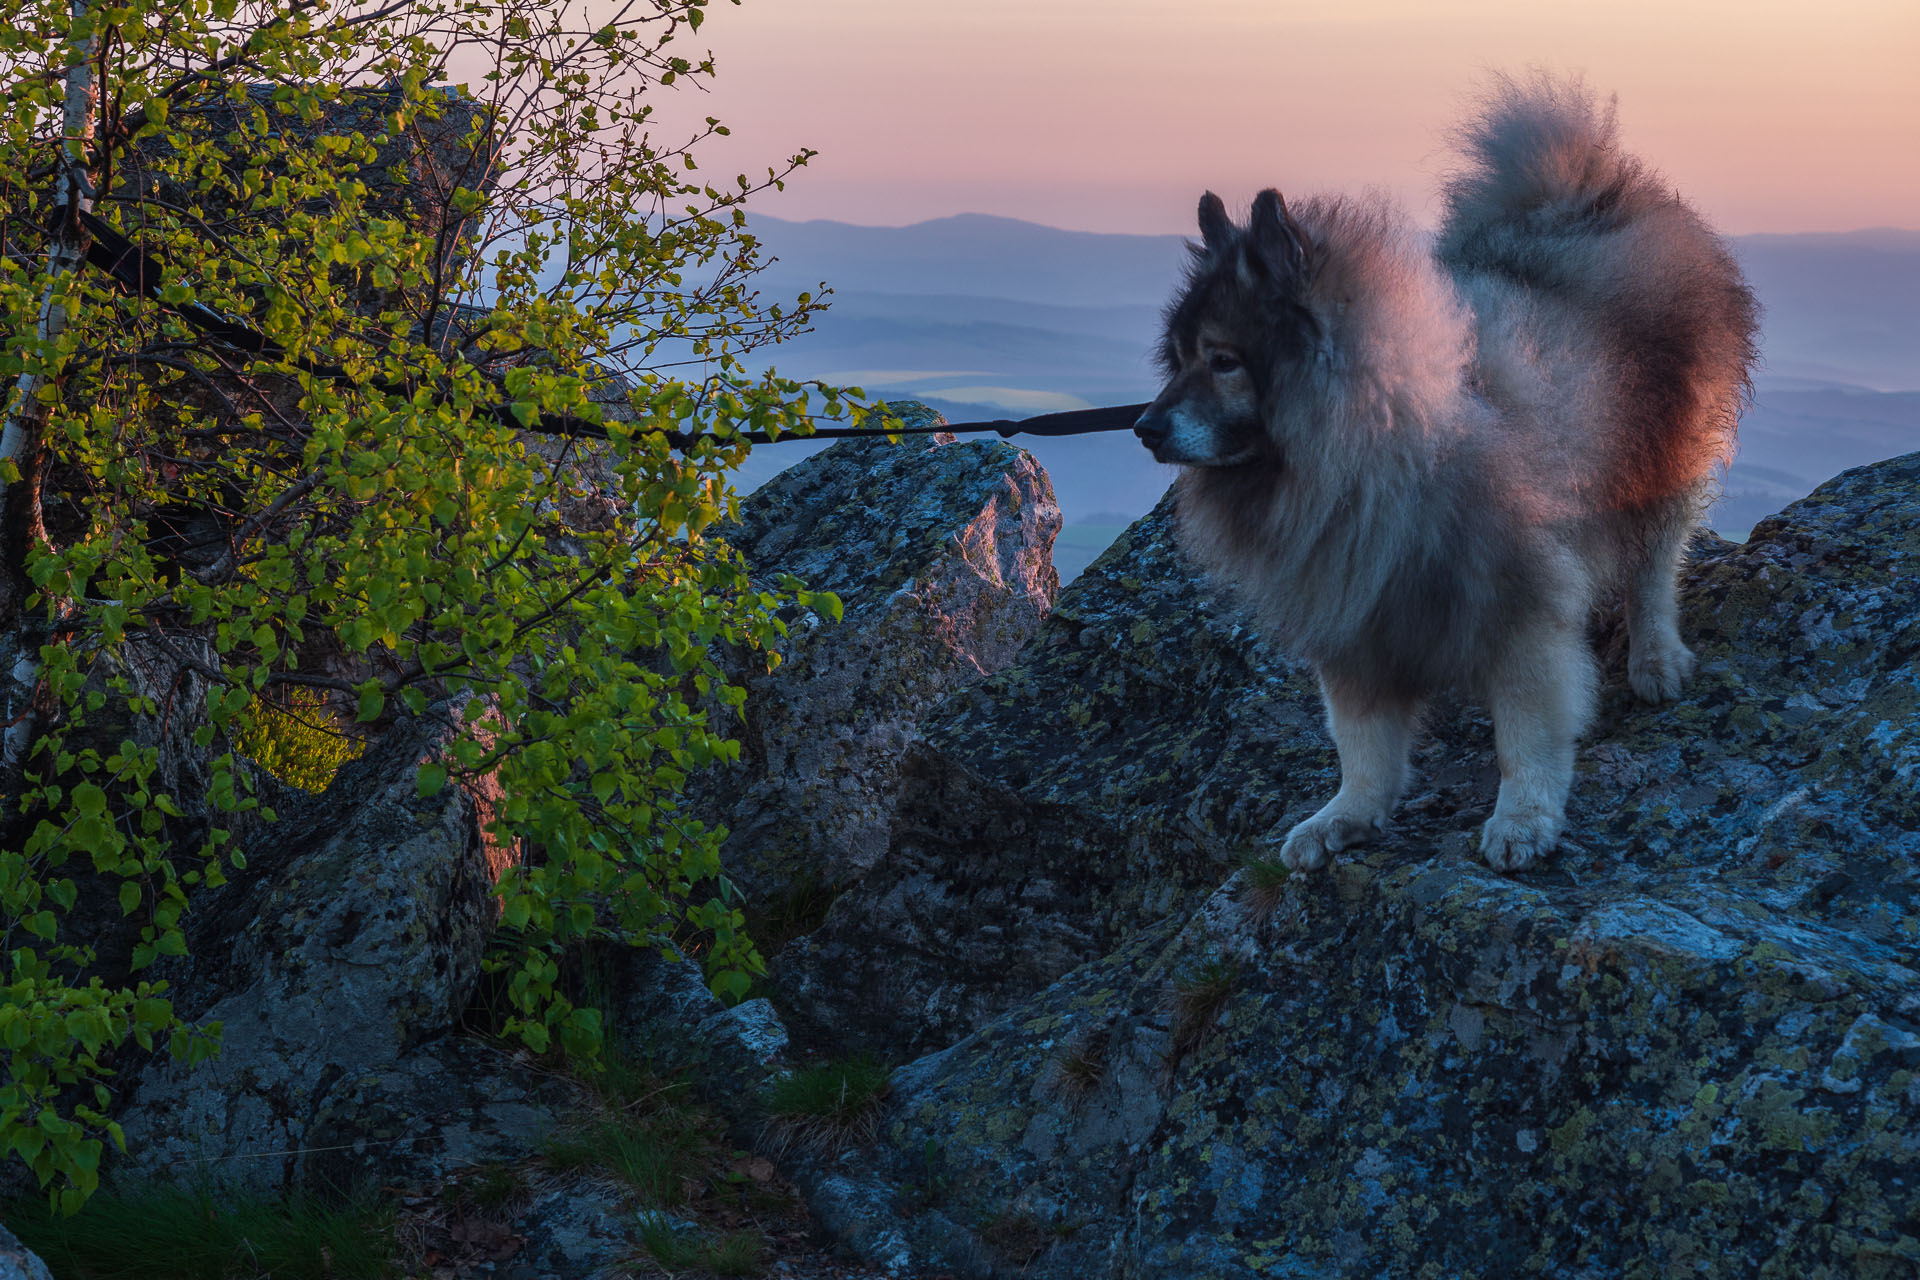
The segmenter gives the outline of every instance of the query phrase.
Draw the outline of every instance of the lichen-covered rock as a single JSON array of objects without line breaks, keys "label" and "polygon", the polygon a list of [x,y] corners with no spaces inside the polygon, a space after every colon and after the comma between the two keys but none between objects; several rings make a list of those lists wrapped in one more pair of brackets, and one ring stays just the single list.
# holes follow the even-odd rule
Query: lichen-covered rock
[{"label": "lichen-covered rock", "polygon": [[[1092,852],[1081,889],[1028,894],[1010,850],[987,881],[967,856],[943,865],[930,850],[840,900],[827,928],[846,947],[842,911],[879,917],[875,947],[907,946],[919,983],[876,987],[876,1001],[920,1040],[975,1016],[976,1033],[902,1070],[872,1178],[888,1186],[916,1261],[971,1274],[1209,1278],[1286,1275],[1905,1276],[1920,1270],[1920,600],[1920,454],[1845,474],[1736,544],[1703,545],[1684,582],[1684,626],[1702,666],[1682,703],[1643,709],[1624,690],[1616,637],[1600,634],[1613,668],[1598,724],[1581,751],[1567,842],[1542,868],[1503,877],[1476,860],[1472,839],[1497,783],[1488,725],[1473,708],[1438,708],[1395,833],[1324,873],[1282,880],[1226,865],[1323,798],[1334,777],[1307,682],[1281,665],[1232,659],[1222,618],[1193,591],[1187,628],[1162,628],[1172,595],[1163,524],[1150,521],[1090,573],[1087,594],[1104,602],[1130,579],[1144,603],[1139,634],[1102,605],[1101,661],[1076,660],[1072,590],[1027,661],[958,701],[928,741],[968,769],[1039,880],[1067,874],[1061,831],[1139,827],[1149,835]],[[1060,941],[1086,963],[1019,999],[1013,983],[1047,968],[1019,955]],[[993,900],[1007,904],[973,940],[935,917]],[[899,843],[931,848],[938,815],[920,799]],[[1121,891],[1126,875],[1155,876],[1174,909],[1155,924],[1147,884]],[[1015,714],[1023,687],[1066,715]],[[1249,762],[1263,734],[1274,740],[1265,777]]]},{"label": "lichen-covered rock", "polygon": [[51,1280],[51,1276],[44,1262],[30,1250],[25,1247],[4,1225],[0,1223],[0,1280]]},{"label": "lichen-covered rock", "polygon": [[823,926],[787,949],[777,972],[782,999],[800,1034],[900,1053],[944,1045],[1076,965],[1105,954],[1139,928],[1205,896],[1230,872],[1234,859],[1295,804],[1336,778],[1307,671],[1259,644],[1227,599],[1200,580],[1173,543],[1169,502],[1122,535],[1064,594],[1019,661],[927,714],[900,767],[901,789],[891,849],[874,872],[835,903]]},{"label": "lichen-covered rock", "polygon": [[293,1181],[304,1188],[353,1188],[369,1186],[428,1185],[444,1180],[448,1174],[492,1163],[512,1163],[537,1152],[568,1116],[591,1106],[590,1094],[568,1078],[470,1036],[450,1035],[406,1050],[396,1060],[353,1074],[344,1073],[316,1100]]},{"label": "lichen-covered rock", "polygon": [[609,987],[622,993],[611,1031],[618,1046],[635,1059],[648,1061],[656,1070],[682,1072],[698,1082],[703,1097],[735,1123],[761,1118],[753,1109],[764,1086],[787,1070],[788,1032],[768,998],[760,997],[727,1007],[712,993],[697,962],[647,949],[627,949],[605,958],[611,969]]},{"label": "lichen-covered rock", "polygon": [[[507,1276],[560,1277],[566,1280],[629,1280],[634,1275],[633,1260],[644,1252],[638,1236],[641,1218],[618,1187],[593,1181],[577,1180],[568,1185],[542,1189],[515,1220],[516,1230],[526,1237],[521,1256],[505,1269]],[[663,1217],[658,1220],[670,1224],[674,1220]]]},{"label": "lichen-covered rock", "polygon": [[430,731],[405,725],[341,771],[329,790],[271,828],[272,840],[253,848],[248,875],[206,897],[191,923],[191,961],[172,973],[176,1006],[190,1020],[222,1023],[220,1056],[194,1067],[164,1056],[140,1070],[120,1117],[135,1170],[179,1174],[204,1166],[226,1179],[276,1189],[299,1181],[312,1130],[336,1090],[361,1088],[366,1077],[393,1067],[409,1051],[452,1030],[471,997],[496,908],[491,892],[496,873],[482,828],[488,796],[455,785],[425,800],[416,791],[415,767],[439,749]]},{"label": "lichen-covered rock", "polygon": [[[748,674],[740,764],[693,780],[700,809],[730,827],[725,863],[751,900],[777,899],[797,884],[844,886],[868,870],[886,849],[901,756],[923,711],[949,692],[1005,665],[1036,631],[1058,589],[1050,551],[1061,521],[1049,479],[1031,456],[1009,444],[934,436],[906,437],[901,444],[845,440],[782,473],[741,503],[741,520],[724,532],[760,579],[792,573],[811,589],[836,592],[846,609],[838,625],[807,613],[794,620],[777,670]],[[895,405],[910,425],[940,421],[921,405]]]}]

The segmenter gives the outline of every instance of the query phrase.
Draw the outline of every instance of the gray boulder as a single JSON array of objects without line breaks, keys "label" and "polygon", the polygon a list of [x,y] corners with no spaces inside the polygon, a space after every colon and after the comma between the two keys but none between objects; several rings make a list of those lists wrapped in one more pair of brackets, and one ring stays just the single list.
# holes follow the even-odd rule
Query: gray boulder
[{"label": "gray boulder", "polygon": [[798,1033],[900,1054],[946,1045],[1075,966],[1108,953],[1139,929],[1204,899],[1274,822],[1336,777],[1309,673],[1258,642],[1227,598],[1200,579],[1173,544],[1170,503],[1165,502],[1116,541],[1065,593],[1021,660],[928,713],[901,763],[898,811],[888,856],[863,882],[836,902],[821,928],[788,947],[777,972],[781,997]]},{"label": "gray boulder", "polygon": [[[794,618],[776,670],[741,665],[747,688],[740,763],[696,778],[691,786],[701,812],[725,821],[731,832],[724,855],[729,871],[752,900],[762,904],[809,884],[829,890],[856,881],[885,853],[903,754],[922,713],[951,691],[1001,668],[1033,636],[1059,588],[1050,550],[1061,519],[1048,477],[1030,455],[1006,443],[907,436],[901,444],[845,440],[784,472],[742,502],[739,522],[723,531],[761,580],[792,573],[812,589],[836,592],[846,609],[837,626],[807,612]],[[895,405],[910,425],[942,421],[921,405]]]},{"label": "gray boulder", "polygon": [[0,1223],[0,1280],[52,1280],[50,1272],[43,1261],[16,1238],[4,1225]]},{"label": "gray boulder", "polygon": [[1920,454],[1844,474],[1736,544],[1701,545],[1684,584],[1684,628],[1702,662],[1683,702],[1659,709],[1633,703],[1611,627],[1595,635],[1612,668],[1600,720],[1582,749],[1566,844],[1544,867],[1503,877],[1472,852],[1497,783],[1488,724],[1473,706],[1438,708],[1416,762],[1418,785],[1390,837],[1319,874],[1289,878],[1261,860],[1269,839],[1331,791],[1335,767],[1304,675],[1259,649],[1178,562],[1160,511],[1074,585],[1021,663],[952,700],[927,728],[888,858],[836,904],[790,987],[820,1026],[847,1018],[873,1041],[919,1046],[968,1033],[899,1072],[883,1140],[843,1199],[894,1206],[886,1239],[907,1241],[910,1263],[975,1275],[1179,1277],[1386,1275],[1905,1276],[1920,1265],[1920,677]]},{"label": "gray boulder", "polygon": [[[199,1171],[273,1191],[299,1184],[314,1166],[333,1171],[371,1150],[394,1158],[381,1166],[391,1172],[416,1143],[471,1145],[468,1136],[423,1136],[424,1120],[449,1116],[454,1126],[484,1124],[489,1104],[507,1108],[492,1119],[507,1136],[536,1125],[526,1114],[532,1084],[491,1078],[513,1066],[491,1060],[484,1068],[458,1047],[433,1046],[454,1029],[472,994],[496,910],[492,889],[501,856],[482,835],[490,798],[484,789],[451,785],[429,800],[416,794],[415,767],[438,751],[438,738],[424,725],[402,725],[341,772],[327,792],[288,813],[255,852],[247,875],[203,900],[193,919],[189,966],[172,974],[177,1005],[190,1021],[222,1024],[220,1056],[191,1068],[170,1056],[155,1058],[133,1080],[121,1117],[129,1152],[120,1172],[180,1174]],[[455,1058],[469,1075],[454,1089],[446,1074]]]}]

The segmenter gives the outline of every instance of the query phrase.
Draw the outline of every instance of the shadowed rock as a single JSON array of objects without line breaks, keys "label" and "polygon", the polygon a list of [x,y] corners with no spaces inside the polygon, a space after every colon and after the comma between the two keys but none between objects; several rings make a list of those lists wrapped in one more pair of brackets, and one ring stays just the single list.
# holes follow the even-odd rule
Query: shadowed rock
[{"label": "shadowed rock", "polygon": [[1702,665],[1680,704],[1643,709],[1625,692],[1617,636],[1597,634],[1611,666],[1600,719],[1582,747],[1566,843],[1545,867],[1510,877],[1489,871],[1472,852],[1497,784],[1489,725],[1474,707],[1436,708],[1396,830],[1379,844],[1255,894],[1233,864],[1326,798],[1335,769],[1304,674],[1259,653],[1184,569],[1156,512],[1072,588],[1023,662],[955,699],[929,724],[888,859],[839,902],[794,968],[797,1003],[820,1026],[849,1018],[873,1040],[917,1046],[972,1032],[899,1072],[882,1149],[835,1173],[870,1199],[893,1187],[914,1262],[976,1275],[1183,1277],[1466,1274],[1906,1275],[1920,1258],[1920,678],[1920,454],[1844,474],[1736,544],[1704,544],[1684,581],[1684,629]]},{"label": "shadowed rock", "polygon": [[207,897],[192,919],[191,960],[173,974],[176,1003],[189,1021],[222,1023],[222,1053],[195,1068],[165,1056],[151,1061],[129,1083],[130,1101],[119,1117],[128,1138],[121,1172],[206,1176],[274,1191],[302,1184],[322,1168],[333,1185],[349,1185],[351,1172],[379,1170],[386,1177],[499,1149],[518,1153],[546,1123],[542,1087],[502,1056],[476,1046],[435,1043],[454,1029],[472,994],[497,908],[491,893],[500,858],[481,833],[491,799],[485,789],[452,784],[428,800],[417,795],[415,768],[440,750],[438,737],[415,722],[394,729],[360,760],[345,765],[329,790],[289,813],[255,852],[247,874]]}]

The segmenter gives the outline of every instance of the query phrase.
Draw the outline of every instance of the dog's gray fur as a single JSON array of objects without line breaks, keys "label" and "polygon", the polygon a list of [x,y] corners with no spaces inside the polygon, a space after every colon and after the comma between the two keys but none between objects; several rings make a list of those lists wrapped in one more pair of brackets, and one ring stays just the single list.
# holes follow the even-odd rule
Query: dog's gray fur
[{"label": "dog's gray fur", "polygon": [[1257,197],[1248,226],[1236,227],[1211,192],[1200,203],[1201,240],[1187,284],[1169,309],[1161,352],[1168,384],[1135,428],[1160,460],[1184,464],[1177,486],[1181,536],[1203,566],[1238,585],[1275,641],[1317,667],[1343,772],[1339,795],[1285,837],[1282,860],[1307,869],[1379,830],[1404,788],[1407,757],[1424,701],[1452,687],[1487,700],[1494,720],[1502,783],[1480,846],[1494,867],[1518,869],[1552,849],[1561,831],[1576,738],[1591,717],[1598,675],[1585,628],[1607,592],[1625,593],[1631,688],[1649,702],[1675,697],[1694,664],[1676,629],[1675,575],[1748,392],[1758,308],[1725,246],[1657,176],[1616,147],[1613,111],[1576,83],[1536,77],[1500,80],[1458,135],[1465,164],[1446,184],[1447,210],[1436,240],[1427,243],[1382,199],[1317,198],[1290,207],[1272,190]]}]

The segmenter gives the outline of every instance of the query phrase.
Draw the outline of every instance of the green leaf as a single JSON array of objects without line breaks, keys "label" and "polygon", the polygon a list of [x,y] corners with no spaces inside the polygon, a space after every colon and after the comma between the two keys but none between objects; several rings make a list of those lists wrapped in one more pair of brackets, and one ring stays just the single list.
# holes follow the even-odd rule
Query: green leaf
[{"label": "green leaf", "polygon": [[445,786],[448,776],[447,766],[439,762],[424,762],[419,767],[416,781],[418,793],[421,798],[430,798],[437,795]]}]

